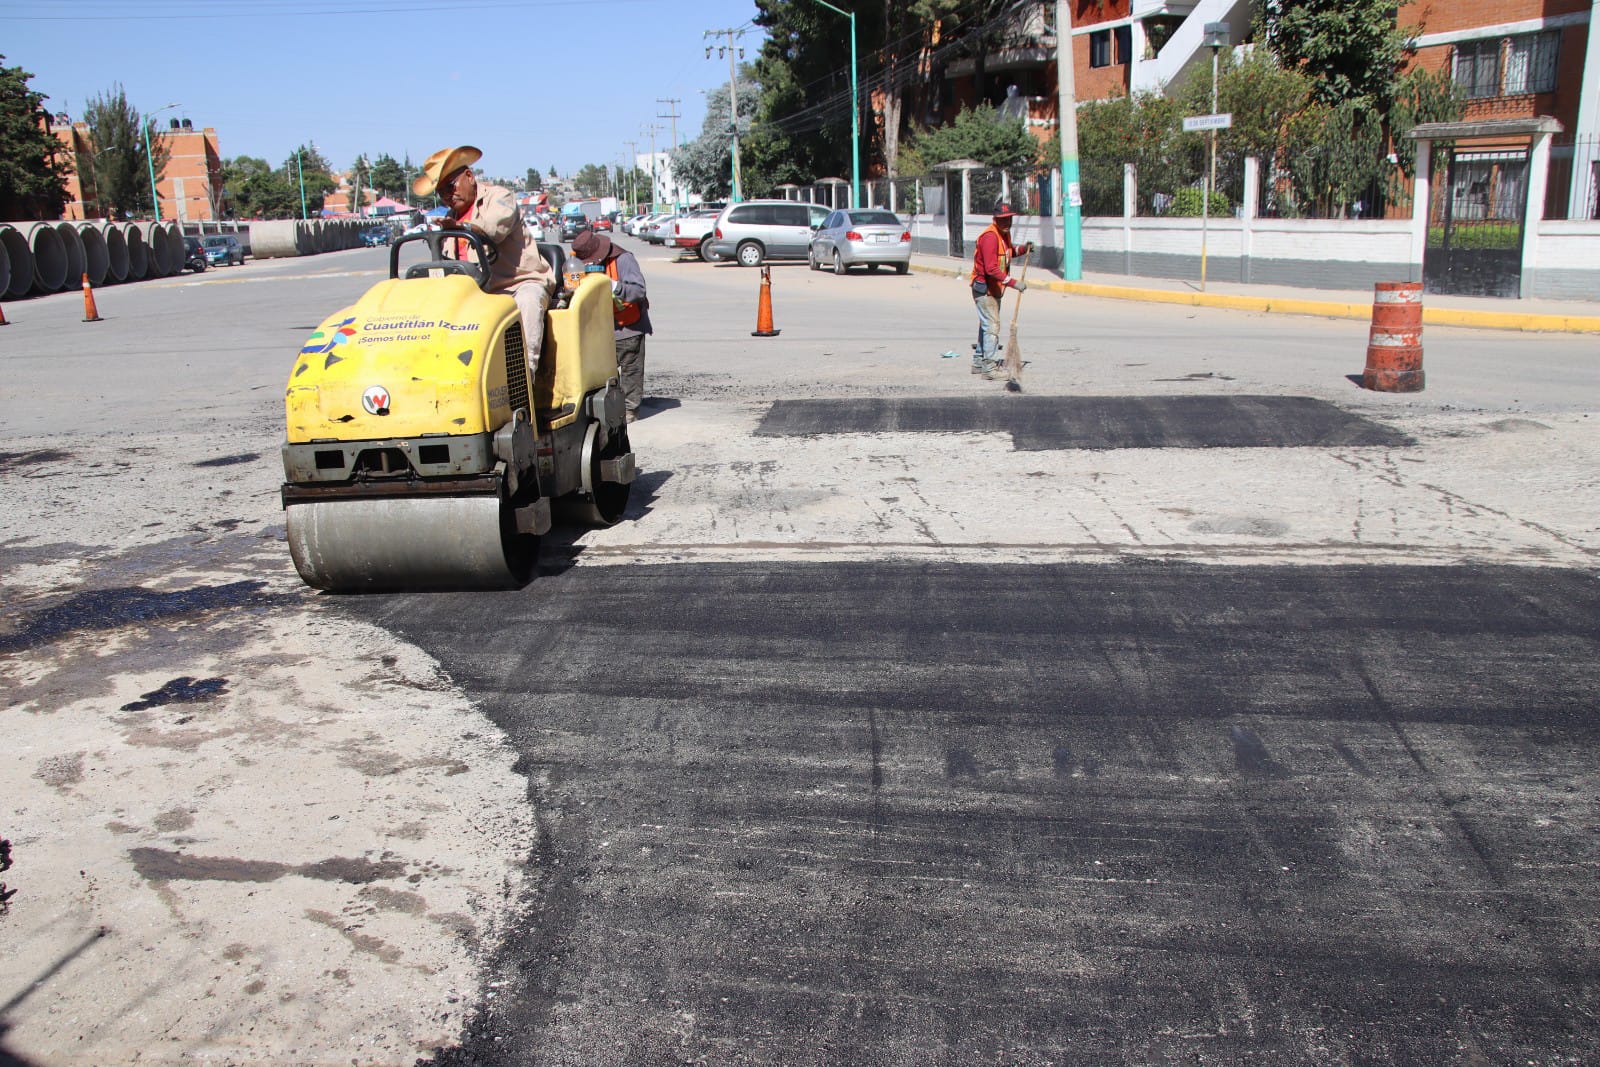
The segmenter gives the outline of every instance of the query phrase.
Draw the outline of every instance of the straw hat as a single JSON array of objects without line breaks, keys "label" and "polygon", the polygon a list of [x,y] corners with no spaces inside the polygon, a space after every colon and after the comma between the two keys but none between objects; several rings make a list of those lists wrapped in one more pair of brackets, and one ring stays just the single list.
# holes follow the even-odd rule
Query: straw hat
[{"label": "straw hat", "polygon": [[422,165],[422,172],[412,183],[413,192],[420,197],[433,194],[442,180],[461,168],[472,164],[481,158],[482,152],[474,146],[460,146],[452,148],[443,149],[429,156]]}]

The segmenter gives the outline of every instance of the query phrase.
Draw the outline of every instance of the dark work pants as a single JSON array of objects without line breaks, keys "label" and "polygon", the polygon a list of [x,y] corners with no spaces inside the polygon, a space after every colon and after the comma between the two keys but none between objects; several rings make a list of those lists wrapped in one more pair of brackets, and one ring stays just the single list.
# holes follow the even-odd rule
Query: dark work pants
[{"label": "dark work pants", "polygon": [[635,336],[616,339],[615,344],[620,381],[624,394],[627,412],[631,415],[638,411],[643,397],[643,391],[646,335],[640,334]]}]

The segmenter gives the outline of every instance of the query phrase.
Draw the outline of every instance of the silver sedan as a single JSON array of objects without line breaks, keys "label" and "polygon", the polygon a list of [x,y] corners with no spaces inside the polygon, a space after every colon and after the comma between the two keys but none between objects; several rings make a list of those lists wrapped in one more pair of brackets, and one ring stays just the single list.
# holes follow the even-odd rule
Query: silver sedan
[{"label": "silver sedan", "polygon": [[908,272],[911,252],[910,229],[894,213],[881,209],[858,209],[833,211],[817,230],[810,244],[809,264],[813,271],[830,264],[835,274],[845,275],[853,266],[864,265],[874,273],[880,265],[893,267],[900,275]]}]

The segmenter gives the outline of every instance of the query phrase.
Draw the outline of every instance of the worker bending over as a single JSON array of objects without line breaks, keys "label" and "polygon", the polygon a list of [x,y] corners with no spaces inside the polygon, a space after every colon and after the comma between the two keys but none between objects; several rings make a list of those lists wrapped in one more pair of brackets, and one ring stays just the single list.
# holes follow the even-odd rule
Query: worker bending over
[{"label": "worker bending over", "polygon": [[619,375],[625,398],[627,422],[636,420],[643,396],[645,337],[653,332],[648,310],[649,306],[645,280],[635,255],[617,246],[607,236],[585,229],[573,239],[572,248],[574,255],[585,263],[602,265],[611,282],[613,293],[614,337]]}]

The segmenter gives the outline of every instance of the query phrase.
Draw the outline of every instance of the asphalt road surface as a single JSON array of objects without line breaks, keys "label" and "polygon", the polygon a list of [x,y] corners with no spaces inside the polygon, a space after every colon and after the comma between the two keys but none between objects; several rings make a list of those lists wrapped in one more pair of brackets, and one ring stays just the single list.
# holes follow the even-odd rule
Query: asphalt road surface
[{"label": "asphalt road surface", "polygon": [[569,569],[494,607],[459,596],[365,598],[349,608],[423,646],[480,702],[521,753],[540,827],[524,927],[502,949],[495,999],[455,1064],[1302,1062],[1582,1062],[1595,1042],[1594,857],[1600,585],[1590,573],[1512,569],[1129,565],[762,564]]},{"label": "asphalt road surface", "polygon": [[282,384],[305,334],[376,279],[385,250],[362,250],[105,290],[91,325],[69,295],[8,305],[0,469],[10,504],[0,519],[0,676],[5,680],[14,899],[0,929],[17,946],[0,987],[0,1056],[31,1065],[157,1061],[517,1064],[1584,1063],[1600,1045],[1596,694],[1600,689],[1600,397],[1592,338],[1429,329],[1425,393],[1363,392],[1364,324],[1027,294],[1019,321],[1028,364],[1020,396],[966,372],[974,312],[959,280],[773,269],[775,339],[755,339],[756,272],[673,259],[638,247],[653,297],[644,416],[630,431],[642,471],[623,524],[551,532],[537,579],[517,593],[329,597],[304,589],[289,566],[277,501]]}]

